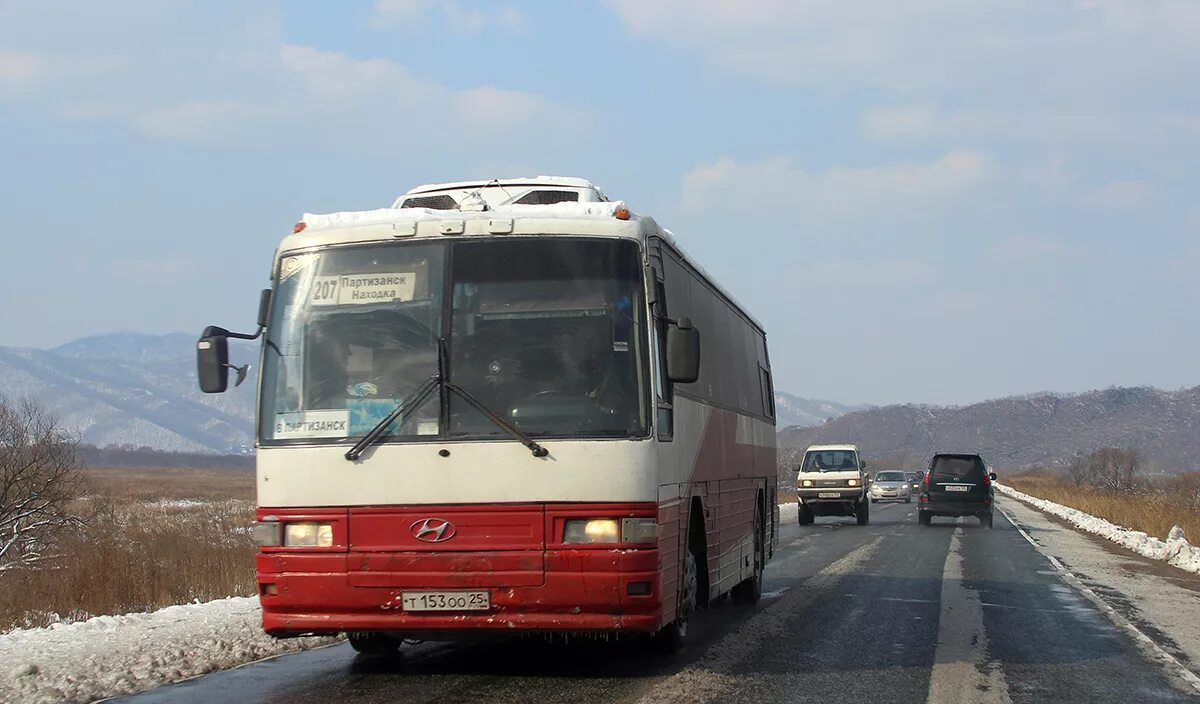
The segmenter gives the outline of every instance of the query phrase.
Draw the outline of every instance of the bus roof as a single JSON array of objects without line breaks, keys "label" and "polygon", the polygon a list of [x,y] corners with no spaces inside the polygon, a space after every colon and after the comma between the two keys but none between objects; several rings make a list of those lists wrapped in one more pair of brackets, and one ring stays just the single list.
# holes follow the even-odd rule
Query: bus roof
[{"label": "bus roof", "polygon": [[[393,207],[362,211],[347,211],[324,214],[307,213],[280,245],[279,252],[321,246],[377,241],[440,239],[449,236],[591,236],[630,239],[645,243],[649,237],[660,237],[672,246],[754,325],[763,331],[762,325],[725,289],[679,246],[673,233],[659,226],[652,218],[632,213],[622,201],[610,201],[587,180],[575,178],[539,176],[531,178],[494,180],[489,182],[459,182],[418,186],[399,198]],[[544,186],[564,190],[579,189],[580,200],[539,205],[513,203],[524,195]],[[397,207],[410,195],[436,193],[440,191],[449,193],[460,207],[454,208]]]},{"label": "bus roof", "polygon": [[558,188],[566,188],[600,190],[588,180],[580,178],[539,175],[535,177],[529,177],[466,181],[420,185],[409,190],[404,195],[421,194],[440,191],[484,188],[493,187],[518,187],[540,186]]}]

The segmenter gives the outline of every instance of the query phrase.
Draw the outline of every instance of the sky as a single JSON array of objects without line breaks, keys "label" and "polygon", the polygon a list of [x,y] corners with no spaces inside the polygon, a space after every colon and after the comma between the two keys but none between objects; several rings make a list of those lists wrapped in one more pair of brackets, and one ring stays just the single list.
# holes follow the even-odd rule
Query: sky
[{"label": "sky", "polygon": [[273,250],[302,213],[380,208],[417,183],[544,174],[583,176],[672,230],[685,248],[766,327],[778,390],[850,403],[964,403],[1015,394],[1146,384],[1171,389],[1200,385],[1200,106],[1200,3],[1193,0],[759,0],[571,0],[548,2],[381,0],[374,2],[0,2],[0,263],[0,345],[50,347],[82,336],[120,330],[197,333],[207,324],[250,329]]}]

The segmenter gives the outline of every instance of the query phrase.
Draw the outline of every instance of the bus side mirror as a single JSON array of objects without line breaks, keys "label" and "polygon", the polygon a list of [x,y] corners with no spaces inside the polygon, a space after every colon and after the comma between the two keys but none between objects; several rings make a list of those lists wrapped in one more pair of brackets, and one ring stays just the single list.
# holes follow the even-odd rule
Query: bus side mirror
[{"label": "bus side mirror", "polygon": [[668,327],[666,337],[666,363],[668,380],[677,383],[693,383],[699,378],[700,352],[700,344],[699,331],[693,327],[690,319],[684,317]]},{"label": "bus side mirror", "polygon": [[205,393],[222,393],[227,389],[228,381],[228,342],[223,330],[209,326],[204,332],[197,343],[197,372],[200,388]]},{"label": "bus side mirror", "polygon": [[257,323],[260,328],[266,328],[269,322],[269,312],[272,293],[271,289],[263,289],[260,295],[260,302],[257,319]]}]

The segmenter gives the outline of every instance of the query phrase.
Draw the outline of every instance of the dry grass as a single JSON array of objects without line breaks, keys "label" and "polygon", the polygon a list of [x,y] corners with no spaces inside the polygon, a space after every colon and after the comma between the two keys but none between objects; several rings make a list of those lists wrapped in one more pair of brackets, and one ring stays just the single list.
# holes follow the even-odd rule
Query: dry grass
[{"label": "dry grass", "polygon": [[1187,476],[1149,487],[1138,493],[1118,493],[1086,487],[1077,487],[1056,477],[1042,474],[1013,475],[1003,479],[1005,483],[1024,493],[1070,507],[1164,540],[1173,525],[1181,527],[1189,541],[1200,544],[1200,511],[1197,511],[1196,494],[1188,488],[1191,479]]},{"label": "dry grass", "polygon": [[164,499],[222,500],[234,499],[253,502],[255,497],[255,476],[253,471],[233,470],[88,468],[86,474],[95,494],[101,496],[127,498],[148,501]]},{"label": "dry grass", "polygon": [[96,469],[88,471],[92,492],[78,504],[78,512],[87,519],[87,526],[61,542],[61,557],[50,568],[0,573],[0,632],[13,627],[31,627],[101,615],[154,610],[167,605],[255,593],[254,548],[248,532],[253,518],[254,475],[247,471],[170,469],[152,470]]}]

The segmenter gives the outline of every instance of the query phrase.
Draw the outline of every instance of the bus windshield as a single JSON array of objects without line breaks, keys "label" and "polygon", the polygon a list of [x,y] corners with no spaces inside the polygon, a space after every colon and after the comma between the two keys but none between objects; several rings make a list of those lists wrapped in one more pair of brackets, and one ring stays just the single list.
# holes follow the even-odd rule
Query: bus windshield
[{"label": "bus windshield", "polygon": [[[282,258],[263,364],[260,439],[265,442],[341,442],[363,435],[443,368],[446,378],[528,435],[544,437],[643,436],[647,428],[646,351],[640,260],[635,242],[541,236],[537,238],[350,246]],[[507,437],[506,431],[455,394],[431,394],[404,422],[389,428],[384,441]],[[438,365],[438,338],[445,340],[446,361]]]}]

